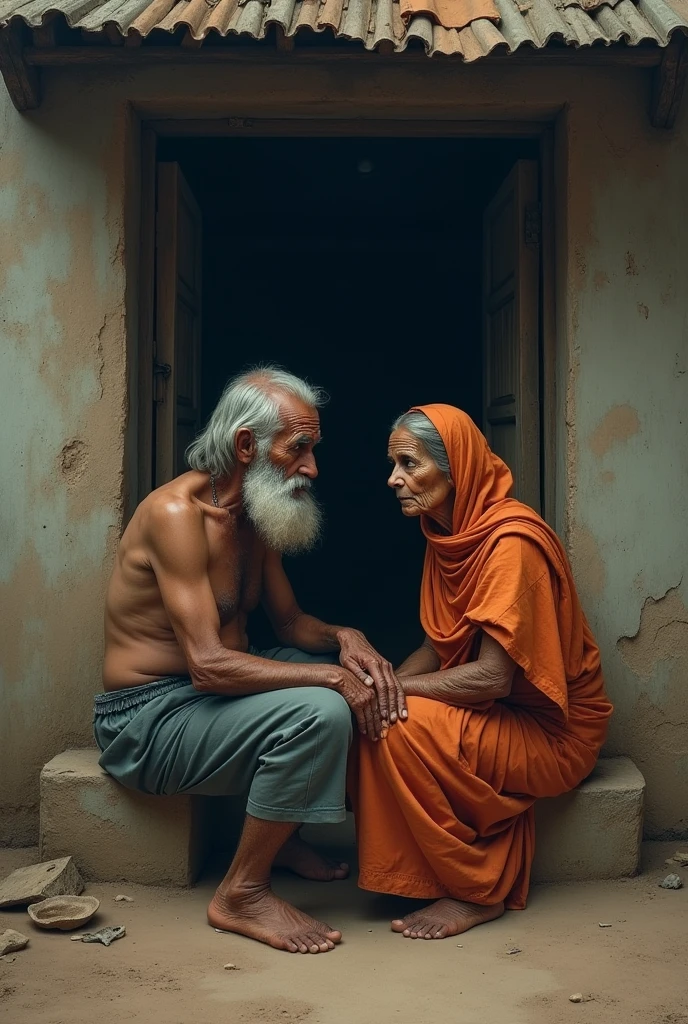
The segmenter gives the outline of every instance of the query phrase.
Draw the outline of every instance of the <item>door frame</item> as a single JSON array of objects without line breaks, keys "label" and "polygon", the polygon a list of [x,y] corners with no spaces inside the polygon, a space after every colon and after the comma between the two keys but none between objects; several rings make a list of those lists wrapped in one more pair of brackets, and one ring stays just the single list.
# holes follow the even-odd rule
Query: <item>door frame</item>
[{"label": "door frame", "polygon": [[138,180],[133,190],[139,203],[138,251],[138,339],[130,358],[138,373],[136,406],[135,459],[127,461],[135,476],[126,490],[131,497],[130,514],[151,488],[153,477],[154,421],[155,241],[157,148],[161,138],[286,137],[373,137],[497,139],[529,139],[538,143],[541,199],[540,280],[540,469],[542,516],[555,528],[559,517],[557,477],[557,404],[556,385],[557,321],[555,300],[557,283],[557,243],[561,230],[555,221],[560,202],[556,180],[562,176],[556,160],[557,121],[491,121],[343,118],[260,118],[239,116],[230,118],[155,118],[135,117],[135,146],[139,156]]}]

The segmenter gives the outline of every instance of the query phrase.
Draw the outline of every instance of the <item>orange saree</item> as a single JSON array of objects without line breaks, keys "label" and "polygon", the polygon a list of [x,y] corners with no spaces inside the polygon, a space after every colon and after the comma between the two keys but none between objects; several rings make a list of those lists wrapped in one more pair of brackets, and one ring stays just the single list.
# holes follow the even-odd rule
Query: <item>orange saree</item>
[{"label": "orange saree", "polygon": [[506,465],[491,452],[484,437],[465,414],[449,405],[420,406],[439,432],[447,450],[456,492],[451,536],[437,532],[428,516],[420,519],[427,544],[421,591],[421,622],[445,669],[474,660],[481,631],[488,632],[518,665],[509,697],[464,709],[423,697],[408,698],[409,721],[395,725],[383,742],[361,740],[359,760],[352,786],[360,860],[359,884],[363,889],[421,898],[450,897],[487,906],[504,901],[509,909],[525,907],[535,843],[533,805],[537,798],[557,795],[573,788],[591,772],[606,734],[612,708],[605,694],[598,650],[581,609],[564,549],[556,535],[533,510],[509,497],[513,479]]}]

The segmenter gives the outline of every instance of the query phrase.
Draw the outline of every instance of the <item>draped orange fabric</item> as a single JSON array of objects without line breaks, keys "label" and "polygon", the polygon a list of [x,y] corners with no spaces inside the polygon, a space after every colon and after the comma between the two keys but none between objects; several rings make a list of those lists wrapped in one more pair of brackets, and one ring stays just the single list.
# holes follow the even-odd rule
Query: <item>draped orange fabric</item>
[{"label": "draped orange fabric", "polygon": [[513,483],[509,469],[489,448],[484,437],[466,414],[446,404],[419,407],[444,439],[456,492],[451,535],[442,535],[428,516],[420,517],[427,544],[421,591],[421,622],[445,669],[475,660],[481,630],[496,639],[518,665],[509,698],[462,709],[423,697],[409,697],[409,721],[392,727],[386,740],[374,744],[362,738],[351,788],[357,819],[361,888],[424,898],[447,896],[488,905],[504,901],[511,910],[525,907],[534,848],[534,800],[571,790],[591,772],[605,737],[612,708],[605,694],[599,652],[582,611],[564,549],[557,536],[532,509],[509,497]]}]

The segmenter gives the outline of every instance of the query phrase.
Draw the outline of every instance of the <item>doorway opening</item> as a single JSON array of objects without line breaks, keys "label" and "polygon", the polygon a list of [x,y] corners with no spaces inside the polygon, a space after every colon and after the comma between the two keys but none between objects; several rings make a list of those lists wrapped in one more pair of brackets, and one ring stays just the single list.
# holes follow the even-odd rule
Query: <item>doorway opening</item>
[{"label": "doorway opening", "polygon": [[[462,407],[487,434],[494,448],[511,464],[525,500],[539,501],[539,252],[533,218],[539,200],[538,141],[452,138],[286,138],[164,138],[158,144],[158,239],[156,281],[156,361],[168,373],[167,390],[158,390],[155,435],[156,484],[183,469],[183,449],[211,412],[228,378],[249,365],[273,361],[325,388],[331,399],[320,415],[324,442],[318,449],[318,493],[326,512],[323,540],[313,553],[284,561],[301,607],[330,622],[357,626],[395,664],[420,643],[419,592],[424,546],[418,523],[404,519],[387,485],[386,441],[393,419],[412,405],[441,401]],[[258,614],[250,625],[250,642],[262,647],[273,643],[267,624]]]}]

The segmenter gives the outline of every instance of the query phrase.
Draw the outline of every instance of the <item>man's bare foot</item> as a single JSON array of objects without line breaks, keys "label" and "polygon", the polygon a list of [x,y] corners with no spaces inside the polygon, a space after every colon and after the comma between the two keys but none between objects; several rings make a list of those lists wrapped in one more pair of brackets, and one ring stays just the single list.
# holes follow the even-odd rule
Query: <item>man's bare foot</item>
[{"label": "man's bare foot", "polygon": [[447,898],[438,901],[401,919],[393,920],[391,924],[392,930],[410,938],[439,939],[456,935],[466,931],[475,926],[495,919],[501,916],[505,909],[503,903],[490,906],[482,906]]},{"label": "man's bare foot", "polygon": [[349,872],[349,865],[345,863],[338,864],[324,857],[296,834],[286,842],[277,855],[273,866],[285,868],[306,879],[320,881],[328,881],[347,878]]},{"label": "man's bare foot", "polygon": [[303,913],[278,897],[267,886],[256,889],[239,890],[225,894],[216,892],[208,908],[208,920],[210,925],[221,930],[238,933],[267,944],[275,948],[291,952],[312,953],[327,952],[341,941],[341,933]]}]

